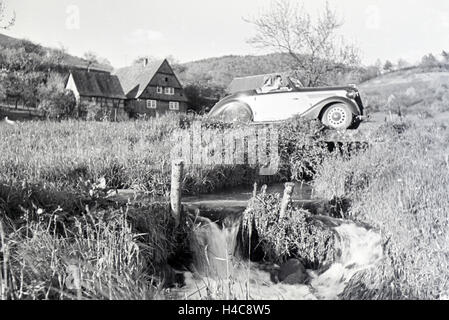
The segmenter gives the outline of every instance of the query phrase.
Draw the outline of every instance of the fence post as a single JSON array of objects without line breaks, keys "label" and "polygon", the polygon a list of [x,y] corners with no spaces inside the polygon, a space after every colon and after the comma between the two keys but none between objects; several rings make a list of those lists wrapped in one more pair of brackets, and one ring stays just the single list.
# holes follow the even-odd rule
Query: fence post
[{"label": "fence post", "polygon": [[257,193],[258,185],[256,181],[253,186],[253,197],[254,199],[257,195]]},{"label": "fence post", "polygon": [[280,218],[284,218],[286,215],[286,211],[288,206],[291,201],[291,198],[294,190],[295,184],[293,183],[286,183],[285,186],[284,192],[281,204],[280,214]]},{"label": "fence post", "polygon": [[179,226],[182,207],[181,206],[182,184],[183,177],[184,161],[182,160],[176,160],[172,162],[171,183],[171,193],[170,191],[171,208],[172,214],[176,222],[176,226]]}]

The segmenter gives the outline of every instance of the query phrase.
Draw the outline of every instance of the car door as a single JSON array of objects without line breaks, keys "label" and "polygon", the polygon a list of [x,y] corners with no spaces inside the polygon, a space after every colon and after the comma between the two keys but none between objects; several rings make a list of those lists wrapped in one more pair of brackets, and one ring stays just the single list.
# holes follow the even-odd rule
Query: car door
[{"label": "car door", "polygon": [[285,92],[278,92],[259,94],[254,97],[253,107],[254,119],[256,121],[279,121],[288,119],[296,115],[304,113],[309,107],[309,102],[306,94],[304,94],[298,91],[289,91]]}]

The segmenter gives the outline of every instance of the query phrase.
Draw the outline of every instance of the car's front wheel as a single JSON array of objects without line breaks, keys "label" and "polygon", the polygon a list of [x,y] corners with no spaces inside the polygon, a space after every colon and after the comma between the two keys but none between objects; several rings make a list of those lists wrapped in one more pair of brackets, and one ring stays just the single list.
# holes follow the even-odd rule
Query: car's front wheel
[{"label": "car's front wheel", "polygon": [[352,112],[350,108],[344,103],[337,103],[328,107],[325,111],[321,120],[324,125],[332,129],[339,130],[344,130],[348,129],[352,125],[354,117]]}]

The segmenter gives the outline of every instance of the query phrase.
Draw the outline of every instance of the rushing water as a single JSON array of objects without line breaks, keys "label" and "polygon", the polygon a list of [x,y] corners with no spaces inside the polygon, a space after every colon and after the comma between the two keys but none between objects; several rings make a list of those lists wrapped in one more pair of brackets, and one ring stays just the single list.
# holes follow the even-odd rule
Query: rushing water
[{"label": "rushing water", "polygon": [[[339,257],[331,266],[324,270],[307,270],[308,280],[302,285],[291,285],[283,283],[276,283],[273,279],[273,272],[280,267],[275,265],[263,265],[241,260],[236,255],[237,236],[241,219],[234,213],[229,219],[225,219],[221,226],[211,221],[211,217],[198,217],[194,236],[191,240],[194,257],[195,272],[185,272],[185,286],[180,293],[183,298],[192,299],[203,299],[207,297],[226,299],[276,299],[295,300],[318,299],[338,299],[338,295],[342,293],[351,277],[359,271],[376,265],[383,256],[380,235],[369,229],[359,226],[354,223],[327,217],[316,217],[326,222],[338,234]],[[214,202],[215,208],[220,205],[227,207],[218,199]]]}]

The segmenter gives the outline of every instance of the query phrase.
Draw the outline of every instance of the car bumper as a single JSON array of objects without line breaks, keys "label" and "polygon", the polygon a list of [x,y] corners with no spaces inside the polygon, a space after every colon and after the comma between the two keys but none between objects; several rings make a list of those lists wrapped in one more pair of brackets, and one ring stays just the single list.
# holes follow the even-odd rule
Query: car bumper
[{"label": "car bumper", "polygon": [[356,120],[361,121],[366,121],[370,119],[370,116],[364,115],[359,115],[355,117]]}]

